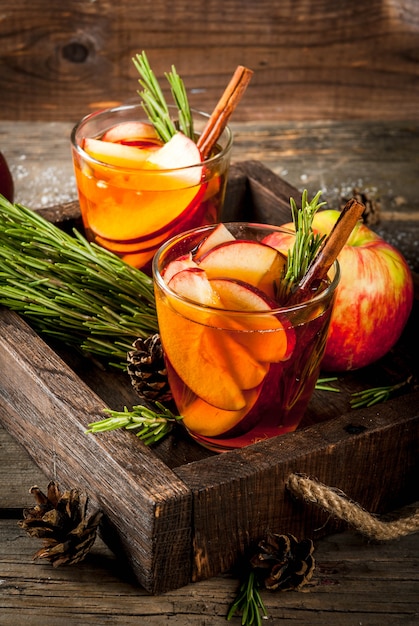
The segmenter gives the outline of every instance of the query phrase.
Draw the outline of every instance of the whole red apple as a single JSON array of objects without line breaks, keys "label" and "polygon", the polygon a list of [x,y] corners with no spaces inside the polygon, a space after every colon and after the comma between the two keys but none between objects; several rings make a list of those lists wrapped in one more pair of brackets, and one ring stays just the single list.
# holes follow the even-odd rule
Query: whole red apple
[{"label": "whole red apple", "polygon": [[3,154],[0,151],[0,192],[5,198],[11,202],[13,202],[14,196],[14,186],[12,177],[6,160]]},{"label": "whole red apple", "polygon": [[[341,279],[336,292],[336,296],[325,353],[322,363],[322,370],[338,372],[357,369],[371,364],[386,354],[398,340],[409,317],[413,303],[413,279],[409,268],[401,253],[365,225],[359,221],[338,257],[341,271]],[[339,216],[339,211],[327,209],[316,213],[313,222],[313,230],[323,234],[329,234]],[[279,240],[275,247],[282,249]],[[289,246],[284,240],[282,246]],[[287,228],[292,228],[292,224],[287,224]]]}]

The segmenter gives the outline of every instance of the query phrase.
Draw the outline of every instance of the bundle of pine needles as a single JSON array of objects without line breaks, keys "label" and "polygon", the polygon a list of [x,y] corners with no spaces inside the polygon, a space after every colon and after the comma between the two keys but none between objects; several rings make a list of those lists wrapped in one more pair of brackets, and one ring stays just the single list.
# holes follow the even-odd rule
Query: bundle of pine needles
[{"label": "bundle of pine needles", "polygon": [[139,270],[128,265],[112,253],[88,241],[74,229],[73,235],[67,234],[34,211],[17,204],[12,204],[0,195],[0,304],[17,312],[27,319],[36,331],[58,339],[68,345],[77,347],[85,353],[101,357],[109,364],[125,368],[127,353],[136,337],[146,337],[158,331],[152,279]]}]

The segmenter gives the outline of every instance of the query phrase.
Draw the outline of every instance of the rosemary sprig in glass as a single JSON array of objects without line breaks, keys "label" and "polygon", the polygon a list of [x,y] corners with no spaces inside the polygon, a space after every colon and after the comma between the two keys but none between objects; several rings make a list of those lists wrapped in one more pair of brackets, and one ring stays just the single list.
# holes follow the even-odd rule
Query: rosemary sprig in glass
[{"label": "rosemary sprig in glass", "polygon": [[149,119],[162,141],[167,142],[180,130],[187,136],[194,140],[194,133],[192,116],[184,83],[178,74],[175,67],[172,64],[172,71],[165,74],[170,86],[172,95],[178,110],[179,128],[175,124],[170,115],[170,111],[165,97],[157,79],[150,65],[146,54],[143,50],[142,54],[138,54],[133,58],[133,62],[140,75],[139,82],[143,90],[138,92],[142,100],[143,107]]},{"label": "rosemary sprig in glass", "polygon": [[21,314],[30,321],[35,330],[60,340],[65,344],[79,348],[85,353],[103,357],[110,364],[125,368],[127,352],[136,338],[148,336],[158,331],[152,279],[140,271],[126,264],[115,255],[88,241],[76,231],[72,237],[33,211],[20,205],[12,205],[0,195],[0,304]]},{"label": "rosemary sprig in glass", "polygon": [[281,302],[285,302],[293,289],[301,281],[319,250],[326,236],[313,232],[312,225],[314,216],[320,207],[327,203],[319,201],[322,192],[320,190],[309,203],[307,190],[303,191],[301,209],[298,209],[294,199],[290,197],[290,203],[293,221],[295,229],[295,240],[292,248],[288,251],[287,260],[283,275],[278,286],[278,297]]}]

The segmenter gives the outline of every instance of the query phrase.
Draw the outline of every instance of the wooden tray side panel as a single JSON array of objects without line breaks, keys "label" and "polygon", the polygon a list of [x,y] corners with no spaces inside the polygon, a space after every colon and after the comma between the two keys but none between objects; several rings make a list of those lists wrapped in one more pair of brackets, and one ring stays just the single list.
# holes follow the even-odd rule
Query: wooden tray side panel
[{"label": "wooden tray side panel", "polygon": [[22,443],[34,460],[47,476],[68,487],[77,487],[87,491],[93,504],[100,507],[106,515],[108,524],[127,557],[136,577],[148,591],[159,592],[186,584],[190,579],[191,499],[189,489],[133,435],[123,432],[106,433],[99,436],[85,435],[87,424],[100,418],[104,404],[14,312],[0,309],[0,418],[5,428]]},{"label": "wooden tray side panel", "polygon": [[291,532],[300,538],[307,537],[318,538],[343,526],[317,507],[293,498],[286,488],[287,480],[292,473],[304,473],[331,487],[340,489],[372,513],[382,513],[419,498],[417,478],[419,451],[419,393],[387,402],[384,410],[375,407],[343,416],[276,439],[179,468],[175,472],[192,489],[194,496],[194,580],[206,578],[231,567],[246,550],[251,542],[263,537],[268,528],[274,532]]}]

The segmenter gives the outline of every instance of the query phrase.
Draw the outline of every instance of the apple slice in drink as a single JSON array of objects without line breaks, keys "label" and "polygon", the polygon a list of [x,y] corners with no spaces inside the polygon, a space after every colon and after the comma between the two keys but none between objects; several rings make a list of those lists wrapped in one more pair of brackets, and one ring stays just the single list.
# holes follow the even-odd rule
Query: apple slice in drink
[{"label": "apple slice in drink", "polygon": [[245,405],[242,409],[234,411],[229,411],[210,406],[204,401],[201,398],[197,397],[191,402],[182,407],[183,424],[192,432],[198,435],[209,437],[217,437],[235,427],[247,414],[252,409],[259,397],[262,386],[242,392],[245,399]]},{"label": "apple slice in drink", "polygon": [[277,308],[277,304],[256,288],[241,281],[230,279],[210,279],[210,284],[220,297],[222,304],[226,309],[246,312],[249,311],[249,315],[226,316],[226,322],[232,331],[231,335],[237,342],[241,343],[257,361],[270,363],[279,362],[289,358],[295,345],[295,332],[290,322],[273,311],[272,315],[260,314]]},{"label": "apple slice in drink", "polygon": [[295,229],[293,233],[290,229],[291,229],[291,224],[287,224],[284,228],[284,230],[278,231],[274,231],[265,237],[261,242],[275,249],[286,256],[288,250],[293,247],[295,240]]},{"label": "apple slice in drink", "polygon": [[170,262],[163,271],[162,274],[164,280],[167,285],[173,276],[181,271],[188,269],[194,268],[198,268],[198,266],[192,257],[192,253],[188,253]]},{"label": "apple slice in drink", "polygon": [[131,144],[134,142],[159,141],[157,134],[152,124],[136,121],[128,121],[126,122],[122,122],[117,124],[108,130],[102,135],[101,140],[116,143]]},{"label": "apple slice in drink", "polygon": [[[161,324],[170,329],[163,339],[165,353],[178,375],[192,391],[206,402],[221,409],[239,411],[246,405],[243,390],[257,387],[263,380],[269,368],[268,364],[260,363],[241,345],[225,334],[222,329],[225,324],[223,311],[196,307],[176,297],[169,297],[169,306],[162,306],[159,312]],[[219,298],[202,270],[192,268],[176,273],[167,285],[184,298],[210,307],[219,306]]]},{"label": "apple slice in drink", "polygon": [[225,242],[213,248],[200,258],[199,265],[206,271],[208,278],[230,278],[240,280],[260,289],[270,298],[275,299],[275,285],[279,280],[286,261],[285,257],[273,248],[256,241],[248,240],[236,240]]},{"label": "apple slice in drink", "polygon": [[[146,167],[147,160],[151,153],[157,151],[158,146],[146,149],[140,149],[134,146],[124,145],[107,141],[103,141],[99,139],[85,138],[82,147],[87,154],[98,161],[121,168],[133,169],[142,167]],[[106,168],[102,168],[101,170],[106,176]]]},{"label": "apple slice in drink", "polygon": [[198,261],[207,253],[213,248],[223,243],[230,241],[235,241],[235,238],[232,234],[226,227],[224,224],[220,223],[213,229],[211,233],[200,245],[197,251],[194,256],[195,261]]},{"label": "apple slice in drink", "polygon": [[[219,306],[220,302],[218,295],[213,289],[204,271],[198,267],[191,267],[182,270],[174,274],[167,282],[168,286],[177,294],[201,305],[215,306]],[[169,264],[168,269],[171,268]]]},{"label": "apple slice in drink", "polygon": [[191,167],[199,165],[202,161],[201,154],[195,142],[190,139],[180,132],[178,132],[166,143],[160,148],[148,156],[147,161],[150,165],[156,167],[160,170],[167,170],[165,185],[165,189],[175,189],[187,187],[193,187],[199,185],[202,179],[203,167]]}]

